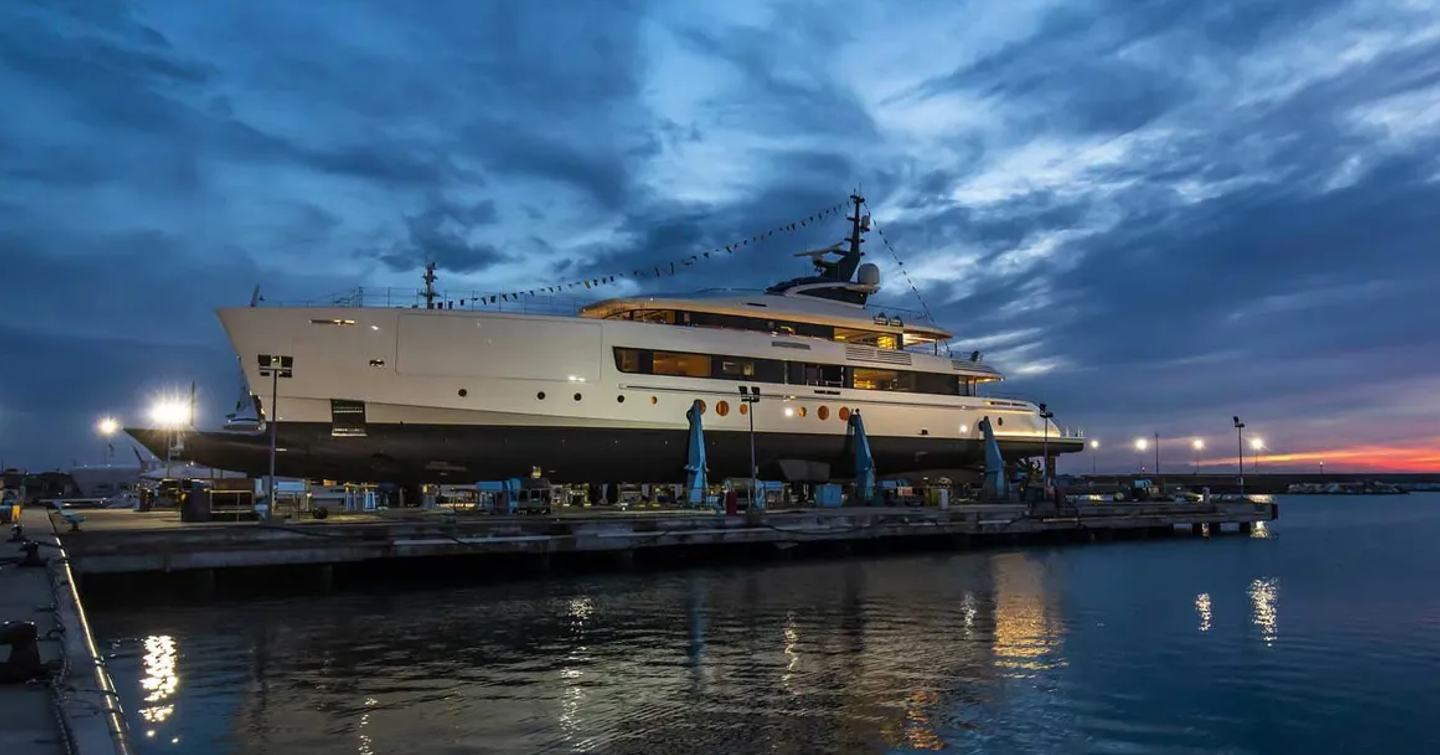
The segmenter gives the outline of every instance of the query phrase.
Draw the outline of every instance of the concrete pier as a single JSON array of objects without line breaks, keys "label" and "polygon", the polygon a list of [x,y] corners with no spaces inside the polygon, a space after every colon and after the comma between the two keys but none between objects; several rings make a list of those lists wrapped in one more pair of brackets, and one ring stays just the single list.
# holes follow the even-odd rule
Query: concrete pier
[{"label": "concrete pier", "polygon": [[1036,510],[1021,504],[962,504],[947,509],[878,507],[770,511],[757,519],[689,511],[659,512],[575,512],[543,517],[459,515],[411,510],[280,523],[180,523],[176,514],[163,512],[93,511],[81,531],[62,534],[81,578],[97,575],[234,570],[247,568],[328,566],[316,579],[329,586],[334,566],[430,558],[534,556],[537,564],[569,556],[606,553],[610,564],[629,564],[650,553],[739,552],[759,546],[800,547],[824,543],[831,554],[839,548],[886,547],[910,543],[949,548],[977,546],[998,542],[1092,540],[1126,536],[1147,537],[1207,527],[1214,534],[1222,523],[1246,524],[1275,518],[1276,508],[1269,502],[1233,501],[1202,504],[1152,503],[1067,505]]},{"label": "concrete pier", "polygon": [[[0,684],[0,753],[75,753],[93,755],[130,752],[130,744],[118,698],[96,648],[67,556],[44,509],[27,508],[22,511],[24,534],[41,545],[38,554],[46,562],[38,567],[7,564],[0,568],[0,618],[11,621],[31,621],[37,625],[41,662],[49,669],[46,681]],[[6,543],[7,550],[19,555],[19,543]]]}]

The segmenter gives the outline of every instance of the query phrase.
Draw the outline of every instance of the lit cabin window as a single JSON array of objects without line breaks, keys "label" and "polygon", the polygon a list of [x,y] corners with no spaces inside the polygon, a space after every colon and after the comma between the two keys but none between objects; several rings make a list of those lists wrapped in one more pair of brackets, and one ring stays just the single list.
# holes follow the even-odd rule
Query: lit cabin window
[{"label": "lit cabin window", "polygon": [[705,355],[669,352],[655,352],[653,356],[652,374],[661,375],[672,375],[694,377],[711,377],[711,358]]},{"label": "lit cabin window", "polygon": [[853,379],[853,387],[858,389],[875,390],[901,390],[900,372],[893,370],[862,368],[857,367],[852,369]]},{"label": "lit cabin window", "polygon": [[755,376],[755,364],[753,360],[722,357],[719,360],[719,375],[728,378],[746,378]]},{"label": "lit cabin window", "polygon": [[899,348],[899,340],[896,334],[865,330],[841,328],[837,327],[835,331],[834,340],[843,342],[870,346],[882,349],[894,350]]},{"label": "lit cabin window", "polygon": [[322,325],[329,325],[352,326],[356,324],[356,321],[352,319],[331,318],[326,319],[316,318],[310,320],[311,324]]},{"label": "lit cabin window", "polygon": [[616,369],[622,373],[663,375],[823,387],[951,395],[967,394],[974,387],[960,377],[952,374],[861,367],[759,358],[658,351],[625,347],[614,347]]}]

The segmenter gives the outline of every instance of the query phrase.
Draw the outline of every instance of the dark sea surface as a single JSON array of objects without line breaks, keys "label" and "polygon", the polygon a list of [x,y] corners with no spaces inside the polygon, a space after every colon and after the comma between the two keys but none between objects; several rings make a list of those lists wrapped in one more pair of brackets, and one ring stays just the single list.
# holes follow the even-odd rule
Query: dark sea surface
[{"label": "dark sea surface", "polygon": [[572,751],[700,754],[738,752],[1121,752],[1125,753],[1440,752],[1440,493],[1389,497],[1280,497],[1282,518],[1254,535],[857,557],[505,581],[484,586],[349,592],[322,597],[99,609],[92,615],[141,752],[391,753]]}]

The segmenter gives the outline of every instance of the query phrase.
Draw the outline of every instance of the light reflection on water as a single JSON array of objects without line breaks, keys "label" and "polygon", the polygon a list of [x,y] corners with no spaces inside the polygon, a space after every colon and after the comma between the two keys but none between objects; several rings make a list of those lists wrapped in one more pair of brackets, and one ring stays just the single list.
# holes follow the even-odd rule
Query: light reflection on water
[{"label": "light reflection on water", "polygon": [[1268,579],[1257,579],[1252,582],[1248,591],[1252,606],[1252,622],[1261,629],[1262,636],[1267,646],[1273,644],[1277,637],[1278,629],[1278,581],[1272,577]]},{"label": "light reflection on water", "polygon": [[1199,593],[1195,599],[1195,606],[1199,619],[1198,629],[1202,632],[1208,632],[1212,626],[1212,605],[1211,596],[1207,593]]},{"label": "light reflection on water", "polygon": [[142,661],[144,674],[139,684],[144,694],[142,700],[144,707],[139,708],[139,715],[146,725],[144,737],[151,738],[157,737],[158,729],[155,725],[165,722],[174,712],[174,705],[168,702],[179,689],[179,676],[177,672],[177,652],[175,639],[167,635],[146,636],[142,641],[144,652]]},{"label": "light reflection on water", "polygon": [[[1143,751],[1415,750],[1432,729],[1419,711],[1440,706],[1428,670],[1440,662],[1440,603],[1433,589],[1440,563],[1410,540],[1440,536],[1440,495],[1431,514],[1415,514],[1420,495],[1407,502],[1365,502],[1382,523],[1386,504],[1405,515],[1408,526],[1336,531],[1295,502],[1264,540],[1234,536],[1081,546],[808,561],[663,572],[616,573],[425,591],[346,593],[304,600],[221,604],[177,611],[101,611],[95,623],[118,651],[111,666],[136,729],[165,727],[142,751],[265,752],[584,751],[608,752]],[[1323,514],[1339,503],[1315,502]]]}]

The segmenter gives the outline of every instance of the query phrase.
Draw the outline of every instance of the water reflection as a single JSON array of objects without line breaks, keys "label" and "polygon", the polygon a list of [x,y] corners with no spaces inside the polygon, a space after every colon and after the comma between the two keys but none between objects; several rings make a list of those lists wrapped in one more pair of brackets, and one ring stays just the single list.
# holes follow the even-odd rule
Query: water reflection
[{"label": "water reflection", "polygon": [[[191,696],[224,684],[235,712],[209,719],[231,722],[241,751],[333,750],[338,735],[360,755],[411,749],[416,741],[451,742],[458,749],[650,752],[653,733],[664,730],[706,752],[794,750],[789,744],[806,742],[806,751],[932,750],[953,747],[971,723],[955,721],[955,711],[980,711],[998,699],[1030,694],[1030,685],[1007,686],[1066,666],[1061,654],[1065,625],[1046,562],[1023,553],[980,553],[915,564],[907,560],[796,564],[738,572],[626,575],[417,594],[334,596],[313,607],[306,601],[247,605],[227,628],[207,623],[207,612],[174,636],[157,634],[144,640],[141,717],[175,726],[172,706],[180,692],[176,636],[189,643]],[[187,728],[214,713],[192,706]],[[225,741],[225,735],[206,733],[189,747]],[[375,632],[406,616],[403,632]]]},{"label": "water reflection", "polygon": [[973,639],[976,620],[978,613],[976,605],[976,598],[973,592],[966,591],[960,603],[960,607],[965,639]]},{"label": "water reflection", "polygon": [[1199,618],[1199,624],[1198,628],[1200,632],[1208,632],[1212,626],[1211,596],[1207,593],[1198,593],[1195,599],[1194,605]]},{"label": "water reflection", "polygon": [[[142,719],[149,724],[159,724],[170,718],[174,711],[172,700],[179,688],[179,676],[177,670],[177,645],[175,639],[168,635],[154,635],[145,637],[142,643],[144,650],[142,665],[144,675],[139,682],[144,694],[143,700],[146,705],[138,710]],[[155,730],[151,728],[146,730],[146,737],[155,737]]]},{"label": "water reflection", "polygon": [[1262,638],[1268,646],[1273,644],[1277,637],[1278,629],[1278,612],[1277,608],[1278,588],[1278,580],[1274,578],[1256,579],[1249,586],[1248,594],[1251,600],[1252,614],[1252,622],[1260,628]]},{"label": "water reflection", "polygon": [[1008,668],[1030,672],[1044,670],[1064,660],[1051,657],[1057,648],[1064,626],[1050,615],[1044,581],[1044,571],[1040,564],[1030,560],[1022,554],[1007,554],[994,558],[996,599],[994,622],[994,650],[1002,665]]},{"label": "water reflection", "polygon": [[364,704],[367,710],[361,715],[357,725],[358,739],[357,752],[361,755],[374,755],[373,739],[366,730],[370,722],[372,713],[369,709],[379,704],[375,697],[365,697]]}]

